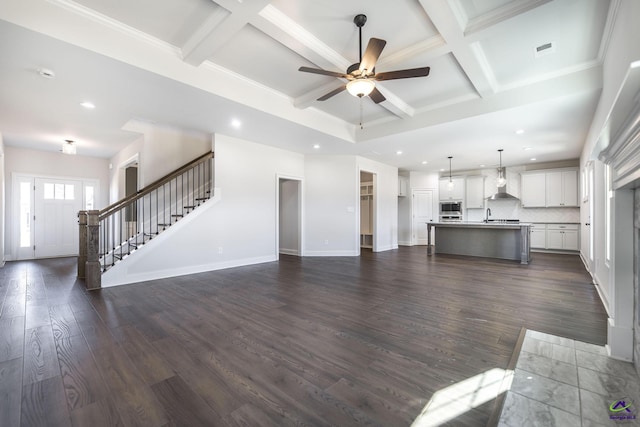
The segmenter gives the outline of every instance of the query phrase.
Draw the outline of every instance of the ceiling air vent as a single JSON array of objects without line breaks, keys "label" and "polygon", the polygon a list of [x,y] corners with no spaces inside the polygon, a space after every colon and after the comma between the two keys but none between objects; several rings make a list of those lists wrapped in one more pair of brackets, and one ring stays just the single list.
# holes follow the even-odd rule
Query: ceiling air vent
[{"label": "ceiling air vent", "polygon": [[538,58],[555,52],[556,51],[555,44],[554,42],[549,42],[538,46],[534,48],[534,54],[535,58]]}]

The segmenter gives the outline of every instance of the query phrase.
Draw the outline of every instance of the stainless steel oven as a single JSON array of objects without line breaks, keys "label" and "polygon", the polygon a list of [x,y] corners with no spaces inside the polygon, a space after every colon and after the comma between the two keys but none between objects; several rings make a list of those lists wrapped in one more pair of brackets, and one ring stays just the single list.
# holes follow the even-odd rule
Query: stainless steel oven
[{"label": "stainless steel oven", "polygon": [[462,213],[462,202],[440,202],[440,212],[439,210],[440,215],[461,215]]},{"label": "stainless steel oven", "polygon": [[462,202],[440,202],[439,215],[440,222],[457,222],[462,221]]}]

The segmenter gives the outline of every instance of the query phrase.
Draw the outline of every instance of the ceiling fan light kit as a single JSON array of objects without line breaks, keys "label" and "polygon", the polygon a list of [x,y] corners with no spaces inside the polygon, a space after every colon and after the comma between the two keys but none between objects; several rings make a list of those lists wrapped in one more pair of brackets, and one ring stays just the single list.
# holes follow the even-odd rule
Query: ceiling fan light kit
[{"label": "ceiling fan light kit", "polygon": [[352,95],[358,97],[368,96],[375,88],[375,84],[374,81],[364,78],[366,79],[357,79],[349,81],[346,86],[347,91]]}]

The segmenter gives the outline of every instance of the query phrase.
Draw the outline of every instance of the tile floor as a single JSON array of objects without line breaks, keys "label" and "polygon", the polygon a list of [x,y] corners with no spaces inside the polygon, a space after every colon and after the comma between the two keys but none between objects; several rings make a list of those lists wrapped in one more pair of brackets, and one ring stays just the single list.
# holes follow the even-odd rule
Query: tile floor
[{"label": "tile floor", "polygon": [[[499,423],[500,427],[548,426],[569,427],[591,427],[621,425],[640,425],[640,380],[632,364],[609,358],[604,347],[529,330],[526,334],[516,366],[511,386],[507,394]],[[610,416],[637,416],[635,420],[615,420]],[[611,404],[620,411],[614,412],[609,409]],[[624,401],[626,405],[616,405],[619,401]],[[627,405],[632,405],[627,409],[621,409]]]}]

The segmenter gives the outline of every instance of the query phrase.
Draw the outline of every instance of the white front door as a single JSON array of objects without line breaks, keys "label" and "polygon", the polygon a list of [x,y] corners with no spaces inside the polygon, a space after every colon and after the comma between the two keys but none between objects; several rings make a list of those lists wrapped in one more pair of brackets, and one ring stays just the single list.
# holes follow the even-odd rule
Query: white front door
[{"label": "white front door", "polygon": [[427,222],[430,222],[434,220],[434,211],[433,190],[412,190],[412,211],[413,215],[412,232],[412,245],[427,245]]},{"label": "white front door", "polygon": [[33,223],[34,245],[34,258],[78,255],[78,213],[82,208],[83,202],[82,181],[65,179],[41,178],[35,178]]}]

